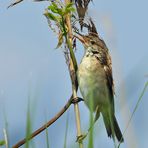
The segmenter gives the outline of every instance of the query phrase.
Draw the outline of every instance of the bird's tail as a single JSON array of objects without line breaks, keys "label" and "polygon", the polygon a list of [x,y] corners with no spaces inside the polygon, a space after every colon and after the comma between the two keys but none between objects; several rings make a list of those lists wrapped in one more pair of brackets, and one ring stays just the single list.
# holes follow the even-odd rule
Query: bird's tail
[{"label": "bird's tail", "polygon": [[111,120],[110,119],[108,115],[107,117],[107,114],[102,113],[104,122],[108,136],[114,138],[116,135],[116,137],[119,142],[123,142],[124,141],[123,136],[120,129],[117,121],[115,115],[112,115]]}]

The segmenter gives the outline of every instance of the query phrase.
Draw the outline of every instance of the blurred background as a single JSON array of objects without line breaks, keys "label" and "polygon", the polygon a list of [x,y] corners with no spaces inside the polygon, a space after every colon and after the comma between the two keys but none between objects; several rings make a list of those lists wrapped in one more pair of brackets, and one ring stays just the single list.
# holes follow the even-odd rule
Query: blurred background
[{"label": "blurred background", "polygon": [[[34,2],[30,0],[23,2],[12,8],[7,9],[7,6],[13,1],[7,0],[1,0],[0,7],[0,140],[4,139],[3,129],[7,126],[10,145],[11,146],[26,136],[27,109],[30,105],[31,121],[32,130],[35,130],[52,117],[65,105],[71,94],[71,83],[67,67],[62,50],[55,48],[57,44],[57,40],[55,36],[49,28],[46,19],[43,15],[44,9],[48,6],[48,2]],[[147,0],[126,0],[122,1],[114,0],[94,0],[94,3],[91,3],[88,11],[97,25],[97,29],[100,35],[105,41],[111,53],[113,65],[113,74],[115,81],[115,88],[116,94],[115,98],[116,110],[116,115],[122,132],[124,132],[127,124],[145,84],[148,80],[148,30],[147,28],[148,24],[147,15],[148,11],[147,7],[148,3]],[[147,112],[148,96],[148,89],[147,89],[127,130],[124,135],[125,142],[121,146],[121,148],[147,148],[148,144],[147,138],[148,136],[148,116]],[[51,148],[62,148],[64,145],[64,139],[66,128],[66,120],[68,116],[68,127],[67,148],[77,147],[76,140],[76,129],[74,111],[73,105],[58,121],[48,128],[49,142]],[[106,131],[101,117],[95,126],[94,148],[114,147],[113,141],[107,137]],[[85,133],[89,126],[89,114],[88,110],[81,101],[80,107],[82,131]],[[34,138],[33,142],[34,148],[47,147],[46,137],[46,133],[44,132]],[[83,47],[78,42],[77,47],[76,56],[79,63],[83,55]],[[87,146],[87,139],[85,143]]]}]

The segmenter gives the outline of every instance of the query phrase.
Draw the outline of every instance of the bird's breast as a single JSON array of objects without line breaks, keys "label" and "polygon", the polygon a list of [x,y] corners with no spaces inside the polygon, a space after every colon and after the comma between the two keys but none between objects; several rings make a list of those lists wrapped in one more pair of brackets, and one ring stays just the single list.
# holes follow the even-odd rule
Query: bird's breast
[{"label": "bird's breast", "polygon": [[79,65],[77,74],[79,86],[84,100],[88,107],[89,107],[89,104],[90,100],[93,101],[94,111],[98,104],[102,104],[106,103],[105,99],[107,96],[105,95],[109,92],[108,91],[106,83],[106,77],[105,72],[102,66],[97,59],[93,56],[84,56],[84,58],[82,60],[80,65]]},{"label": "bird's breast", "polygon": [[84,57],[81,62],[78,68],[78,77],[82,78],[82,79],[86,78],[87,80],[91,79],[93,81],[95,79],[104,80],[105,78],[105,72],[103,66],[100,64],[99,60],[97,60],[95,56],[84,56]]}]

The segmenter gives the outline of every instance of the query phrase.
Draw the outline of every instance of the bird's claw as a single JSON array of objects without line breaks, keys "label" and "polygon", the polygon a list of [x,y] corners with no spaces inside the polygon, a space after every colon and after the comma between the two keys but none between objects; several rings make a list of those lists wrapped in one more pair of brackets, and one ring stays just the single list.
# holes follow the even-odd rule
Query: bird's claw
[{"label": "bird's claw", "polygon": [[83,98],[77,97],[75,98],[73,98],[71,102],[74,104],[81,102],[79,101],[84,101]]},{"label": "bird's claw", "polygon": [[87,134],[82,134],[84,135],[77,136],[77,138],[76,142],[80,143],[86,138]]}]

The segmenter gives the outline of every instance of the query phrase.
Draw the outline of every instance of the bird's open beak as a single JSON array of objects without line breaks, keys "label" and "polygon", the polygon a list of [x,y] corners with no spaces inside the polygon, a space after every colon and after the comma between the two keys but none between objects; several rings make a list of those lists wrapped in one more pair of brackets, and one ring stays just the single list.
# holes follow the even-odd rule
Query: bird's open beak
[{"label": "bird's open beak", "polygon": [[85,40],[83,35],[79,33],[77,33],[73,36],[75,37],[83,43],[85,43]]}]

